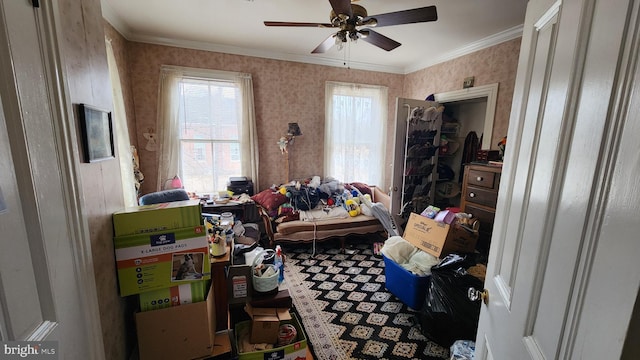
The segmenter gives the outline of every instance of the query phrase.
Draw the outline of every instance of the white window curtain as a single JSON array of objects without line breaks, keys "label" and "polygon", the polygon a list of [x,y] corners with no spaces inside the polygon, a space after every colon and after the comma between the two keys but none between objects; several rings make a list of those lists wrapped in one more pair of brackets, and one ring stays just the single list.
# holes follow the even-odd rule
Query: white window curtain
[{"label": "white window curtain", "polygon": [[115,139],[117,146],[123,190],[123,196],[125,207],[137,206],[137,191],[135,185],[135,181],[133,165],[133,155],[131,151],[130,140],[122,90],[118,68],[110,39],[106,39],[106,45],[108,65],[110,74],[110,79],[112,84],[113,112],[114,125],[116,134]]},{"label": "white window curtain", "polygon": [[224,80],[234,82],[241,92],[242,100],[240,135],[240,153],[242,174],[252,179],[255,187],[259,185],[258,168],[259,162],[252,79],[250,74],[214,70],[167,66],[162,66],[160,75],[157,132],[159,141],[158,146],[158,156],[159,166],[157,184],[157,189],[161,190],[166,180],[180,174],[180,147],[178,115],[180,98],[179,83],[184,78],[198,78],[208,80]]},{"label": "white window curtain", "polygon": [[388,104],[388,88],[383,86],[367,85],[336,82],[326,82],[325,89],[325,133],[324,160],[325,176],[334,178],[344,182],[362,182],[371,185],[382,185],[384,164],[384,156],[386,148],[383,137],[385,127],[387,122]]}]

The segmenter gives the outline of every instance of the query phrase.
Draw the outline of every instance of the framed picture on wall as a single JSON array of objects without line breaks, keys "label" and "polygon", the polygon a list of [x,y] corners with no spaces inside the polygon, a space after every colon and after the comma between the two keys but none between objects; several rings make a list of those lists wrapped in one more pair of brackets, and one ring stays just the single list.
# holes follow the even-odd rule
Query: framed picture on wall
[{"label": "framed picture on wall", "polygon": [[95,162],[115,158],[113,134],[113,127],[111,113],[85,104],[79,104],[79,114],[84,156],[85,162]]}]

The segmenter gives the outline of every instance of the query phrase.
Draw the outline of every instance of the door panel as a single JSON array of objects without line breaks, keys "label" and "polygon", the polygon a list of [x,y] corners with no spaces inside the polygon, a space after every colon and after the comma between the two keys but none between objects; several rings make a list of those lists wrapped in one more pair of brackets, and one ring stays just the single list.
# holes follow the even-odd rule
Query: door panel
[{"label": "door panel", "polygon": [[6,211],[0,213],[0,311],[2,319],[1,335],[3,340],[58,341],[57,355],[62,359],[104,359],[104,354],[97,302],[89,238],[83,211],[77,167],[78,157],[75,122],[65,95],[64,73],[56,41],[57,0],[40,2],[40,7],[34,8],[29,1],[0,0],[0,96],[2,103],[0,119],[0,187],[6,200]]},{"label": "door panel", "polygon": [[[41,312],[32,309],[40,309],[40,305],[31,254],[27,237],[27,232],[21,206],[18,187],[6,129],[5,119],[0,98],[0,186],[5,202],[6,210],[0,212],[0,233],[3,239],[0,243],[0,295],[0,303],[5,305],[1,307],[6,310],[2,317],[0,332],[0,339],[25,339],[30,331],[37,327],[43,320]],[[5,292],[10,289],[10,294]]]},{"label": "door panel", "polygon": [[[479,359],[545,359],[568,358],[592,359],[617,358],[623,344],[619,335],[611,337],[600,330],[602,341],[582,342],[580,338],[594,328],[603,328],[602,323],[587,321],[596,316],[581,310],[584,303],[608,304],[607,295],[583,296],[597,291],[589,277],[619,277],[593,262],[612,240],[599,238],[599,229],[609,223],[604,210],[612,181],[611,168],[618,165],[617,159],[625,159],[637,165],[637,143],[633,159],[615,150],[626,114],[620,109],[628,104],[623,97],[636,92],[624,90],[624,85],[634,83],[625,78],[632,62],[637,60],[637,28],[628,28],[637,22],[637,5],[629,12],[631,2],[623,0],[605,1],[569,0],[555,3],[532,0],[529,4],[525,22],[522,47],[508,137],[510,141],[502,176],[486,282],[490,303],[481,310],[476,353]],[[640,275],[631,270],[628,284],[614,282],[607,288],[618,289],[608,293],[632,293],[620,302],[628,315],[633,307]],[[636,242],[615,239],[620,251],[638,249]],[[625,323],[605,321],[618,331],[625,329]],[[608,346],[610,354],[599,350],[602,342],[616,345]],[[618,310],[591,308],[594,313]],[[639,194],[636,185],[629,194]],[[591,268],[599,268],[602,273],[592,273]],[[628,171],[638,175],[639,168]],[[575,342],[584,347],[575,349]],[[623,43],[633,41],[635,46]]]}]

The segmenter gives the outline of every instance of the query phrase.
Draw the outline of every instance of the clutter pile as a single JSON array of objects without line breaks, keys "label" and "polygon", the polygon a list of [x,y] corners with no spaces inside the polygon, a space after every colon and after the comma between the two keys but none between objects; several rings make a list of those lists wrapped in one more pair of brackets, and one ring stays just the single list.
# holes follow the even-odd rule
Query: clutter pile
[{"label": "clutter pile", "polygon": [[411,213],[402,236],[391,236],[384,242],[381,251],[385,264],[385,287],[408,306],[417,311],[421,332],[428,338],[445,347],[452,346],[455,342],[464,340],[468,350],[469,341],[475,340],[480,309],[480,303],[469,299],[468,294],[469,288],[482,290],[486,269],[476,249],[480,222],[471,215],[454,208],[442,209],[429,204],[421,213]]}]

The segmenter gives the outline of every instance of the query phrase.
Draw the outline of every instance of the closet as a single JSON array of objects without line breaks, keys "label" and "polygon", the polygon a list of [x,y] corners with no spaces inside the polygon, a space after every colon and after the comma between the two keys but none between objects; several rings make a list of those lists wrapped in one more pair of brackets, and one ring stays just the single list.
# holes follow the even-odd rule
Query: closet
[{"label": "closet", "polygon": [[[391,212],[399,228],[403,229],[411,212],[421,213],[429,204],[441,207],[460,207],[464,168],[463,153],[466,136],[472,131],[476,133],[479,140],[478,149],[491,149],[492,135],[498,88],[497,83],[443,93],[435,94],[435,101],[426,101],[402,98],[396,99],[396,123],[391,185]],[[417,108],[437,108],[437,119],[430,121],[411,121]],[[427,148],[427,142],[438,149],[432,158],[427,151],[416,152],[420,147]],[[430,133],[419,133],[426,128],[432,129]],[[426,136],[411,136],[412,133]]]}]

